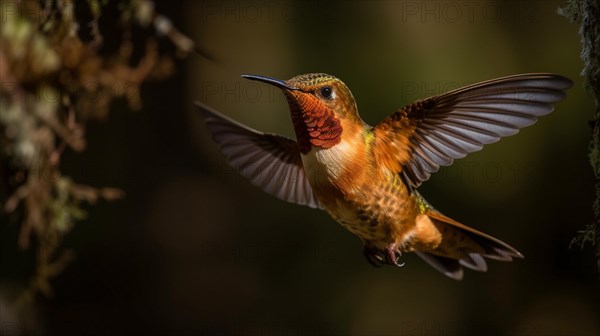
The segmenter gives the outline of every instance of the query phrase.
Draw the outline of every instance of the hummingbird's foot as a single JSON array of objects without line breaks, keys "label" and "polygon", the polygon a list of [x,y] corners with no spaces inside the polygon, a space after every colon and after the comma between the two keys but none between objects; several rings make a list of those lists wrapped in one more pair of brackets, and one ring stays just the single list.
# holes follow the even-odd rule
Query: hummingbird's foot
[{"label": "hummingbird's foot", "polygon": [[400,267],[404,266],[405,263],[399,263],[399,260],[402,254],[401,253],[397,247],[396,243],[392,243],[388,245],[387,245],[385,250],[387,254],[387,261],[390,265],[394,265],[395,266]]},{"label": "hummingbird's foot", "polygon": [[384,262],[384,260],[380,253],[380,251],[376,249],[374,249],[365,245],[363,248],[363,253],[368,262],[373,266],[379,268]]}]

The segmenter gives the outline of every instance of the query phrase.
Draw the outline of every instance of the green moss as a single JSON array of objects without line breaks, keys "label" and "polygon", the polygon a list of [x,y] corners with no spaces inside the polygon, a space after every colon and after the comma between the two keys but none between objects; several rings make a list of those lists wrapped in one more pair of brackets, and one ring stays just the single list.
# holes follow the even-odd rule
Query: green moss
[{"label": "green moss", "polygon": [[598,105],[600,98],[600,0],[570,0],[564,6],[559,9],[559,14],[568,18],[571,22],[575,22],[579,24],[579,31],[582,47],[581,58],[583,62],[583,67],[581,75],[584,77],[586,88],[596,103],[596,110],[593,114],[593,118],[592,123],[593,127],[592,136],[589,147],[589,158],[592,169],[597,181],[596,186],[596,195],[593,204],[593,211],[594,219],[592,223],[585,226],[572,241],[571,245],[577,244],[583,247],[586,243],[595,244],[599,271],[600,269],[600,243],[597,238],[600,237],[600,153],[600,108]]},{"label": "green moss", "polygon": [[[17,307],[34,300],[38,292],[48,297],[53,293],[49,281],[59,274],[74,257],[74,253],[64,249],[61,245],[63,239],[78,222],[86,218],[82,205],[96,203],[99,199],[112,200],[123,198],[124,192],[113,188],[96,188],[77,183],[60,172],[61,154],[67,151],[81,152],[86,149],[85,121],[107,117],[111,99],[123,95],[133,110],[141,107],[140,86],[143,82],[165,78],[172,74],[175,56],[184,56],[193,50],[193,42],[170,25],[163,25],[162,31],[149,34],[141,41],[133,40],[131,31],[134,27],[152,30],[157,21],[164,22],[169,20],[155,11],[154,1],[146,0],[135,1],[121,0],[115,9],[105,0],[54,2],[31,0],[12,1],[0,0],[0,8],[7,9],[0,22],[0,72],[3,76],[0,97],[0,181],[10,181],[6,189],[3,183],[0,193],[0,209],[14,220],[20,220],[20,232],[16,243],[23,251],[34,247],[36,254],[36,266],[29,286],[17,299]],[[116,15],[120,20],[118,29],[109,36],[101,36],[102,15]],[[177,51],[164,51],[158,48],[158,40],[166,37],[173,43]],[[93,83],[102,99],[89,99],[89,85]],[[121,41],[119,45],[102,49],[103,45],[109,39]],[[91,39],[81,39],[77,31],[89,29]],[[141,50],[139,62],[130,62],[134,51]],[[128,90],[114,90],[122,83],[128,83]],[[81,14],[89,10],[91,17]]]}]

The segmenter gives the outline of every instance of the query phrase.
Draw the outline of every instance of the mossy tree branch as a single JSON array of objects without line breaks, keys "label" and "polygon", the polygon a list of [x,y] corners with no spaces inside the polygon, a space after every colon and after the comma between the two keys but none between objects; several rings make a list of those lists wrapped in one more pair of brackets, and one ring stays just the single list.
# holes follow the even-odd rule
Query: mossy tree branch
[{"label": "mossy tree branch", "polygon": [[[175,70],[175,57],[184,57],[196,48],[193,41],[178,31],[170,20],[156,11],[154,2],[150,0],[88,1],[0,0],[2,15],[0,27],[0,213],[21,221],[17,245],[24,251],[34,245],[36,267],[29,286],[16,301],[17,311],[31,303],[39,292],[46,297],[52,297],[51,279],[57,276],[74,257],[74,252],[60,248],[64,236],[69,233],[75,224],[87,216],[82,204],[94,204],[99,200],[114,200],[124,197],[124,192],[119,189],[102,187],[98,188],[78,183],[60,172],[61,154],[66,151],[81,152],[86,149],[85,127],[88,120],[107,118],[111,100],[124,97],[132,111],[141,109],[141,85],[146,82],[166,78]],[[171,41],[169,48],[160,48],[160,41]],[[117,17],[116,22],[100,18]],[[146,32],[135,37],[133,31]]]},{"label": "mossy tree branch", "polygon": [[599,104],[600,98],[600,0],[571,0],[559,10],[559,14],[566,17],[572,22],[577,22],[579,25],[579,33],[581,36],[582,49],[581,56],[584,66],[581,74],[584,77],[587,90],[595,101],[596,107],[591,124],[593,129],[589,150],[589,157],[590,161],[596,181],[596,192],[595,199],[593,203],[593,222],[585,227],[587,228],[580,231],[578,236],[572,242],[582,245],[588,242],[595,246],[596,250],[598,272],[600,269],[600,150],[600,108]]}]

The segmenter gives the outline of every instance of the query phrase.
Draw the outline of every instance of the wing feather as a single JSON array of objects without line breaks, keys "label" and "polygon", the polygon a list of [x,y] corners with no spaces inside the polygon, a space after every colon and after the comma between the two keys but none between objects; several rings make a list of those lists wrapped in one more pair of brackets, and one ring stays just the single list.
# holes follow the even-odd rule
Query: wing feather
[{"label": "wing feather", "polygon": [[285,201],[319,209],[320,205],[305,175],[298,146],[294,140],[278,135],[262,133],[233,120],[225,116],[204,104],[196,102],[196,104],[214,140],[225,157],[228,164],[237,170],[252,183],[272,195]]},{"label": "wing feather", "polygon": [[[484,145],[496,142],[502,138],[518,133],[519,129],[534,124],[538,117],[549,114],[554,109],[553,104],[565,98],[565,92],[573,83],[567,78],[555,74],[535,73],[510,76],[478,83],[454,90],[438,96],[431,97],[407,106],[385,119],[373,128],[376,140],[377,150],[387,151],[380,163],[403,174],[412,187],[416,188],[441,166],[447,166],[470,153],[480,150]],[[388,154],[394,147],[389,144],[404,143],[402,138],[409,138],[407,144],[408,148],[400,146],[396,153]],[[389,162],[389,157],[396,157],[399,162]],[[400,151],[409,151],[408,155]]]}]

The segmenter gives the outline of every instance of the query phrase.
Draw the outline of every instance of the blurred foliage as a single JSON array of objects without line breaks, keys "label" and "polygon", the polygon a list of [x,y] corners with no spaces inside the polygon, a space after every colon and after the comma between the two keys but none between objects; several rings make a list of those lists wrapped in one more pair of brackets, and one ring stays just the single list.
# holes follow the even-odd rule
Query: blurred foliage
[{"label": "blurred foliage", "polygon": [[582,51],[581,56],[584,66],[582,71],[582,75],[585,79],[586,87],[596,103],[596,109],[592,123],[593,128],[589,157],[596,180],[596,198],[593,204],[594,222],[579,232],[579,236],[572,241],[572,244],[580,244],[582,247],[587,241],[596,246],[596,253],[598,261],[597,266],[600,271],[600,244],[597,239],[600,237],[600,103],[600,1],[596,0],[570,0],[567,4],[560,9],[559,13],[567,18],[572,22],[576,22],[580,24],[579,32],[581,36]]},{"label": "blurred foliage", "polygon": [[[173,56],[186,56],[194,47],[192,41],[177,31],[168,19],[156,12],[152,1],[9,1],[1,0],[2,13],[0,68],[2,88],[0,104],[0,172],[2,176],[0,199],[4,212],[21,222],[18,246],[23,250],[28,250],[31,241],[35,241],[36,261],[35,273],[28,288],[16,301],[18,308],[30,302],[38,292],[49,298],[53,293],[49,280],[59,274],[74,257],[73,251],[60,249],[61,242],[77,221],[86,218],[82,203],[95,204],[99,199],[114,200],[124,197],[124,192],[116,188],[97,188],[78,183],[60,173],[61,156],[66,149],[82,153],[86,148],[85,125],[88,120],[106,118],[113,98],[124,97],[132,111],[141,109],[140,86],[147,81],[164,79],[174,71]],[[146,35],[141,46],[136,44],[133,37],[136,30],[143,30]],[[165,37],[171,41],[172,50],[160,50],[158,40]]]}]

